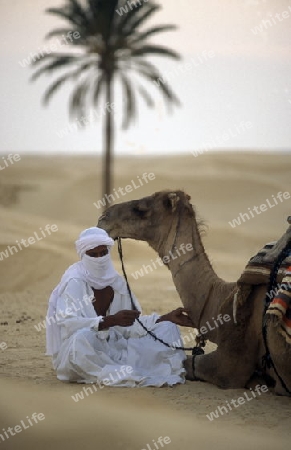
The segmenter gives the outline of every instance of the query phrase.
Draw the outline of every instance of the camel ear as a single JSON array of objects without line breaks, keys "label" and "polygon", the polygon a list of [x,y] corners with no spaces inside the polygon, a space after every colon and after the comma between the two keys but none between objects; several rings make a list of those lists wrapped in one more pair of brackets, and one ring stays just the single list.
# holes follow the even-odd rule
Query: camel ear
[{"label": "camel ear", "polygon": [[175,193],[169,193],[168,195],[168,199],[169,199],[171,204],[172,212],[175,212],[177,205],[180,199],[180,197]]}]

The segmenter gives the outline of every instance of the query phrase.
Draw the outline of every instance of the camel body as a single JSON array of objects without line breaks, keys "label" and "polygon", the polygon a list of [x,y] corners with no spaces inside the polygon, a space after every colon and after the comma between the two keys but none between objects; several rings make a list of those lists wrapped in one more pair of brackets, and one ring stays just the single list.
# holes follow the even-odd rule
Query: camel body
[{"label": "camel body", "polygon": [[[190,197],[182,191],[160,191],[148,197],[110,206],[99,219],[98,226],[106,230],[112,238],[128,238],[145,241],[155,250],[171,272],[174,284],[185,308],[187,308],[194,325],[206,338],[217,344],[217,349],[211,353],[195,357],[195,376],[223,388],[244,388],[256,370],[260,370],[265,349],[262,334],[262,322],[264,311],[264,301],[266,294],[266,285],[260,285],[253,289],[247,301],[235,311],[236,321],[234,317],[234,306],[233,301],[237,288],[237,284],[223,281],[214,271],[206,254],[200,235],[202,226],[197,220],[194,209],[189,201]],[[267,328],[267,340],[272,358],[279,373],[287,386],[291,391],[291,347],[278,332],[275,325],[270,322]],[[271,368],[270,374],[276,381],[275,392],[282,395],[288,395]],[[191,372],[189,361],[187,371]]]}]

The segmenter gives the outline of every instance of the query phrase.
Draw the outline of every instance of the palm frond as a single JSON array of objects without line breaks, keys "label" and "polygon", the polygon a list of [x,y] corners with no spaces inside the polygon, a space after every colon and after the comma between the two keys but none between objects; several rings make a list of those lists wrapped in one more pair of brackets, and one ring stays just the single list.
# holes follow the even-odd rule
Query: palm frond
[{"label": "palm frond", "polygon": [[140,33],[136,33],[131,41],[131,44],[143,41],[148,38],[157,33],[163,32],[170,31],[177,29],[178,28],[174,25],[163,25],[159,26],[156,26],[149,29],[145,31]]},{"label": "palm frond", "polygon": [[75,30],[73,30],[69,28],[58,28],[48,33],[45,37],[46,40],[56,36],[61,36],[70,32]]},{"label": "palm frond", "polygon": [[103,84],[105,80],[105,77],[103,73],[101,73],[98,78],[96,83],[95,86],[93,94],[93,101],[94,105],[98,106],[98,102],[100,98],[100,92],[101,94]]},{"label": "palm frond", "polygon": [[151,54],[168,56],[174,59],[179,60],[180,59],[180,55],[176,52],[168,48],[162,46],[154,45],[145,45],[138,48],[132,50],[131,55],[134,56],[143,56]]},{"label": "palm frond", "polygon": [[71,55],[65,55],[57,56],[55,55],[53,61],[37,70],[33,75],[31,78],[32,81],[34,81],[38,78],[43,74],[45,73],[49,73],[55,70],[56,69],[60,69],[69,64],[70,63],[78,61],[78,57]]},{"label": "palm frond", "polygon": [[153,72],[156,73],[158,69],[157,69],[155,65],[146,60],[142,60],[142,59],[135,58],[134,61],[135,66],[138,66],[138,68],[143,68],[149,71],[149,72]]},{"label": "palm frond", "polygon": [[126,76],[122,73],[121,74],[121,80],[125,91],[125,95],[126,101],[124,105],[124,115],[122,124],[122,128],[125,129],[129,126],[130,122],[135,118],[136,111],[135,100],[135,96],[132,88]]},{"label": "palm frond", "polygon": [[60,88],[62,84],[68,80],[70,77],[71,79],[71,74],[67,74],[57,79],[46,91],[43,100],[44,105],[46,105],[50,100],[54,93]]},{"label": "palm frond", "polygon": [[51,52],[51,53],[42,54],[39,58],[31,62],[31,66],[35,66],[41,63],[45,60],[54,59],[52,58],[66,57],[68,56],[76,58],[76,59],[84,56],[84,54],[80,53],[79,54],[73,53],[72,54],[66,53],[54,52],[56,53]]},{"label": "palm frond", "polygon": [[150,95],[142,86],[138,86],[138,90],[141,96],[142,96],[146,103],[149,108],[153,107],[155,103],[154,102],[154,101]]},{"label": "palm frond", "polygon": [[68,11],[68,8],[47,8],[46,11],[47,13],[58,16],[66,20],[74,25],[78,25],[79,21],[77,19],[72,13]]},{"label": "palm frond", "polygon": [[[155,12],[160,9],[160,6],[155,4],[149,4],[147,8],[145,9],[144,10],[144,6],[140,9],[135,9],[136,12],[137,13],[129,18],[130,20],[133,17],[135,20],[131,21],[131,20],[128,21],[127,26],[122,25],[122,27],[120,31],[123,36],[127,36],[132,35],[134,31],[146,21]],[[123,21],[126,22],[126,19]]]},{"label": "palm frond", "polygon": [[41,63],[45,60],[54,58],[60,56],[60,53],[48,53],[44,54],[37,59],[31,62],[31,65],[34,66],[35,66]]},{"label": "palm frond", "polygon": [[56,15],[70,22],[75,26],[88,26],[88,16],[86,15],[86,11],[82,6],[77,0],[68,0],[64,7],[56,8],[48,8],[46,11],[50,14]]},{"label": "palm frond", "polygon": [[[82,19],[83,23],[85,23],[88,19],[86,8],[82,6],[82,3],[77,0],[69,0],[72,13]],[[99,3],[97,2],[96,2],[97,4]]]},{"label": "palm frond", "polygon": [[[123,30],[126,28],[128,23],[139,13],[139,9],[142,7],[138,5],[137,7],[132,9],[125,14],[120,17],[119,18],[117,14],[115,17],[114,26],[114,30],[116,35],[121,35]],[[127,1],[126,1],[123,6],[119,1],[118,6],[120,7],[124,6],[123,7],[128,9],[127,5]]]},{"label": "palm frond", "polygon": [[98,14],[100,10],[99,6],[99,2],[95,0],[87,0],[87,3],[88,7],[87,12],[90,12],[90,15],[95,18]]},{"label": "palm frond", "polygon": [[75,79],[80,75],[88,68],[89,68],[92,63],[93,62],[88,62],[84,64],[83,64],[76,70],[72,72],[66,74],[57,79],[47,90],[44,95],[43,102],[45,105],[50,101],[52,97],[59,88],[67,81],[71,79]]},{"label": "palm frond", "polygon": [[85,113],[85,105],[86,97],[89,85],[85,82],[83,82],[76,86],[70,99],[70,103],[69,108],[71,118],[75,115],[79,116],[80,117],[84,115]]},{"label": "palm frond", "polygon": [[76,79],[76,78],[84,73],[87,69],[95,63],[92,61],[88,61],[84,63],[76,70],[76,71],[72,73],[72,78]]},{"label": "palm frond", "polygon": [[156,87],[161,90],[162,93],[169,106],[173,103],[176,103],[177,105],[181,104],[179,100],[171,89],[171,88],[166,85],[165,83],[161,82],[158,84],[155,83],[159,78],[162,78],[161,74],[157,73],[159,72],[154,73],[150,73],[139,68],[138,72],[141,76],[142,75],[149,80],[154,83]]}]

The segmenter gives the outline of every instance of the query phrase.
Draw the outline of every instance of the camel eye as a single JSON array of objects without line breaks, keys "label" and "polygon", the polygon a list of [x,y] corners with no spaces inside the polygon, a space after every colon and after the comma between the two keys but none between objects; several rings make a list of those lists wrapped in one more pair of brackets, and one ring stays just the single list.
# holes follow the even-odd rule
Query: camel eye
[{"label": "camel eye", "polygon": [[165,198],[163,202],[164,203],[164,207],[167,209],[171,209],[172,207],[172,206],[171,202],[169,198]]},{"label": "camel eye", "polygon": [[133,207],[133,209],[132,210],[135,215],[141,218],[143,218],[145,215],[146,211],[145,211],[141,209],[138,208],[140,207]]}]

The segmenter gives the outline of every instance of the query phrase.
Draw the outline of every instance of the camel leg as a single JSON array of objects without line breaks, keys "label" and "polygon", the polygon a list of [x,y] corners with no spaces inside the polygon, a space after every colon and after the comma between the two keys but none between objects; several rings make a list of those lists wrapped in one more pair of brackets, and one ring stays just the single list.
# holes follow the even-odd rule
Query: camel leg
[{"label": "camel leg", "polygon": [[243,342],[234,347],[226,343],[220,345],[217,350],[205,355],[196,356],[194,363],[194,374],[193,369],[192,356],[188,356],[184,362],[184,366],[186,370],[186,379],[191,381],[195,380],[195,377],[201,380],[209,382],[222,388],[244,388],[256,369],[257,355],[257,346],[251,346],[247,349]]},{"label": "camel leg", "polygon": [[256,356],[253,351],[251,356],[249,353],[248,355],[241,353],[239,358],[232,352],[227,353],[224,351],[217,350],[209,354],[195,357],[195,376],[202,380],[209,382],[222,388],[244,388],[254,371],[256,366]]},{"label": "camel leg", "polygon": [[[245,386],[255,370],[257,365],[260,342],[260,329],[257,323],[261,319],[256,308],[252,308],[247,304],[240,306],[237,315],[237,325],[233,321],[223,324],[219,329],[218,349],[206,355],[197,356],[195,359],[195,376],[202,380],[207,381],[222,388],[241,388]],[[224,314],[231,311],[220,311]],[[251,299],[251,306],[254,299]]]}]

